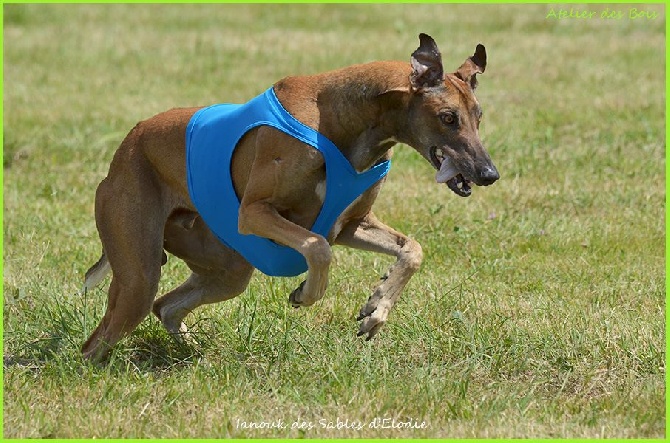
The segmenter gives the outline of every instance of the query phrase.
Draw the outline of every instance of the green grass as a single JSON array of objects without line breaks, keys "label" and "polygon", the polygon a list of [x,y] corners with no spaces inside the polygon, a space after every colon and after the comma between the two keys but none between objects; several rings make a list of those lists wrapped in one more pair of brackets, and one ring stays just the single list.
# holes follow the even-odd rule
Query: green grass
[{"label": "green grass", "polygon": [[[664,438],[665,432],[665,8],[661,5],[646,6],[661,14],[656,20],[546,20],[546,5],[53,5],[4,5],[4,310],[4,437],[21,437],[442,437]],[[446,68],[455,70],[480,41],[486,45],[490,61],[477,93],[486,113],[481,135],[502,175],[501,181],[462,200],[434,182],[433,170],[410,147],[396,147],[394,166],[374,210],[381,219],[421,242],[426,258],[379,336],[369,343],[355,337],[355,316],[391,259],[337,247],[327,297],[309,309],[290,309],[286,299],[301,279],[273,279],[257,274],[246,292],[235,300],[197,310],[188,320],[200,345],[188,348],[174,343],[152,317],[116,348],[109,365],[101,369],[82,362],[78,349],[104,313],[105,287],[79,296],[84,271],[98,258],[100,247],[93,218],[93,193],[122,137],[136,122],[168,108],[248,99],[285,75],[316,72],[376,59],[407,59],[417,45],[419,31],[433,35],[441,48]],[[186,267],[171,257],[159,289],[164,292],[187,278]],[[376,418],[425,421],[425,429],[374,429],[366,425]],[[245,430],[239,423],[282,420],[287,430]],[[338,419],[364,422],[363,430],[320,428]],[[290,429],[299,420],[313,423],[312,430]]]}]

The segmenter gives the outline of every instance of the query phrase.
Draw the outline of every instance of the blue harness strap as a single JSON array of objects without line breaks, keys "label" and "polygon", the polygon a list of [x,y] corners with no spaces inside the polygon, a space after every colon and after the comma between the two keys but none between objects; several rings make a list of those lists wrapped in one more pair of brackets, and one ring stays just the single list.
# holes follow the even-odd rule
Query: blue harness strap
[{"label": "blue harness strap", "polygon": [[248,262],[265,274],[272,276],[295,276],[307,271],[307,264],[303,256],[293,249],[258,236],[239,234],[238,227],[239,202],[233,186],[231,174],[231,162],[234,148],[245,133],[258,126],[271,126],[315,148],[323,155],[326,168],[326,192],[322,209],[310,230],[315,233],[327,237],[339,215],[358,197],[387,174],[390,168],[390,161],[381,162],[363,173],[358,173],[340,151],[327,137],[297,120],[282,106],[271,87],[267,91],[244,104],[220,104],[200,109],[191,118],[186,131],[186,159],[188,189],[193,203],[204,221],[219,240],[242,255]]}]

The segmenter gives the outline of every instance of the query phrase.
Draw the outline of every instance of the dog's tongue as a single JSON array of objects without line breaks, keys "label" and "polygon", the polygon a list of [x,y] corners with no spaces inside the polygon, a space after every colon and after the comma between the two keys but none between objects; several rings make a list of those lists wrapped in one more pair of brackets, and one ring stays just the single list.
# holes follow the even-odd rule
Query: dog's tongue
[{"label": "dog's tongue", "polygon": [[443,160],[439,169],[436,174],[436,181],[439,183],[445,183],[447,182],[458,174],[457,170],[449,158],[448,157]]}]

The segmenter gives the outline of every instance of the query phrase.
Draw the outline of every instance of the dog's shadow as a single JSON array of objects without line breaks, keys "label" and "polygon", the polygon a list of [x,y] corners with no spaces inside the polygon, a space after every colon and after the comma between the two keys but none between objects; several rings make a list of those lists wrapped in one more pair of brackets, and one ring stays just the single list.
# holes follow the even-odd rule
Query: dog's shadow
[{"label": "dog's shadow", "polygon": [[204,355],[206,348],[198,344],[191,344],[177,340],[169,335],[155,323],[137,329],[124,345],[117,346],[101,362],[93,363],[84,360],[80,350],[81,343],[66,334],[57,327],[42,333],[40,338],[29,341],[13,351],[5,351],[3,358],[3,368],[7,371],[20,371],[41,372],[47,368],[56,366],[85,368],[102,369],[113,372],[138,371],[144,373],[163,373],[186,368],[196,364]]},{"label": "dog's shadow", "polygon": [[203,349],[196,344],[191,344],[180,341],[162,331],[153,331],[143,331],[139,333],[135,332],[128,342],[113,349],[107,359],[100,364],[113,367],[128,368],[147,373],[162,373],[176,371],[193,366],[204,356]]}]

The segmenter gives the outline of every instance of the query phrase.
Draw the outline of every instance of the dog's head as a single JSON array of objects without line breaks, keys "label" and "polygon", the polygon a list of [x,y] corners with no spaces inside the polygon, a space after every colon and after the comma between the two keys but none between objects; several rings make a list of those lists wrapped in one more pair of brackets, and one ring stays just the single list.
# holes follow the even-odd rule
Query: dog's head
[{"label": "dog's head", "polygon": [[452,74],[444,74],[441,55],[434,40],[426,34],[420,34],[420,47],[412,54],[408,111],[412,146],[437,169],[436,180],[440,183],[446,183],[453,192],[460,196],[466,197],[471,194],[471,183],[481,186],[487,186],[498,180],[499,174],[490,157],[481,142],[478,131],[482,115],[482,110],[474,94],[477,83],[476,75],[484,72],[486,65],[486,52],[483,45],[477,45],[474,55],[470,57]]}]

